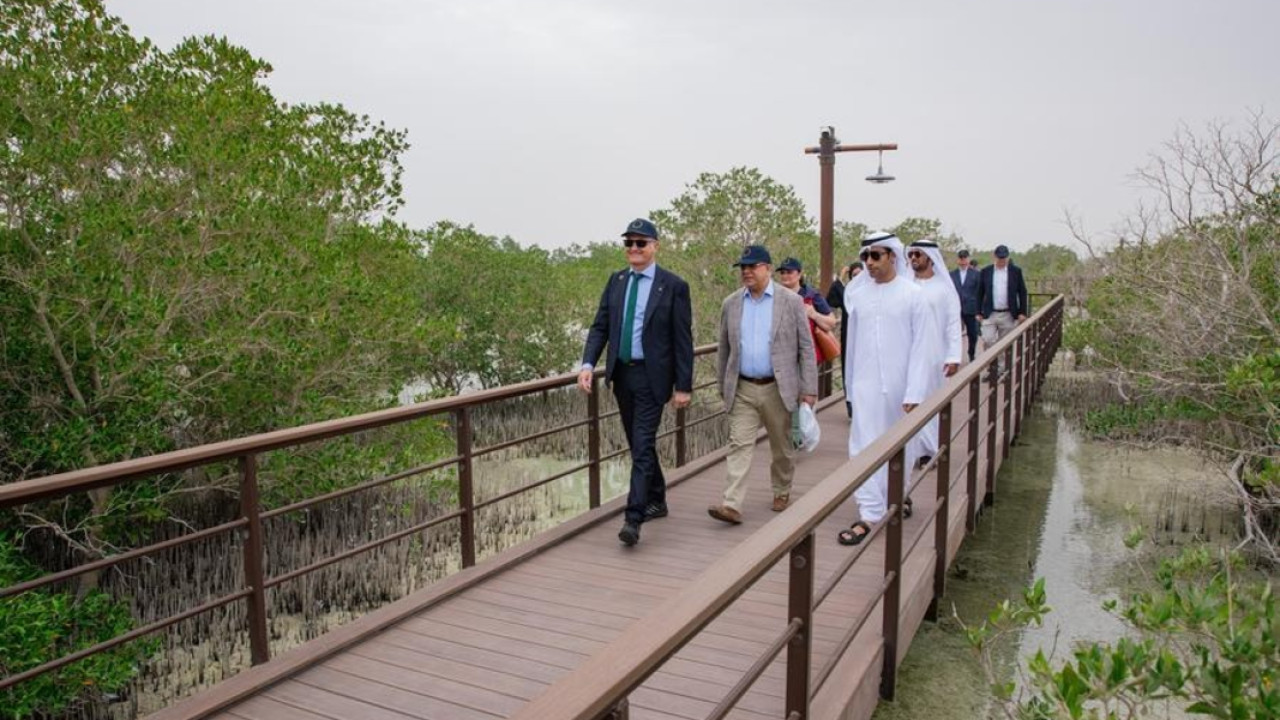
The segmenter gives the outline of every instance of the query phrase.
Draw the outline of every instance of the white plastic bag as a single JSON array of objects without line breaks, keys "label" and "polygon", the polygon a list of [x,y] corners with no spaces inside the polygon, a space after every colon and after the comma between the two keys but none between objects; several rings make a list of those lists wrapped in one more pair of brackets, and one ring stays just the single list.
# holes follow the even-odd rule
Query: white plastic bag
[{"label": "white plastic bag", "polygon": [[798,449],[804,452],[811,452],[818,446],[821,436],[821,430],[814,411],[812,407],[806,403],[801,402],[797,411],[798,439]]}]

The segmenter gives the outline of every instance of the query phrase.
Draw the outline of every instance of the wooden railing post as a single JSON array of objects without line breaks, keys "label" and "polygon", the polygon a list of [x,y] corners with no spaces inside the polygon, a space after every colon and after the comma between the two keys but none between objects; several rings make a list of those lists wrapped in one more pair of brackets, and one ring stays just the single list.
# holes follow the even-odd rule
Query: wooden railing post
[{"label": "wooden railing post", "polygon": [[902,523],[900,519],[904,498],[906,470],[905,448],[899,448],[889,463],[888,476],[888,501],[890,512],[887,518],[884,570],[886,586],[882,601],[882,636],[884,651],[880,691],[881,698],[893,700],[896,688],[896,672],[898,661],[898,645],[902,556]]},{"label": "wooden railing post", "polygon": [[270,657],[267,627],[266,594],[264,564],[264,546],[261,526],[259,490],[256,477],[256,455],[240,455],[239,466],[241,476],[240,491],[241,516],[247,521],[243,546],[243,557],[245,586],[252,591],[246,598],[248,615],[251,662],[255,665],[267,662]]},{"label": "wooden railing post", "polygon": [[985,485],[983,504],[988,507],[993,504],[994,498],[996,463],[996,444],[998,423],[997,416],[999,409],[999,383],[996,374],[991,374],[989,384],[989,393],[987,407],[986,450]]},{"label": "wooden railing post", "polygon": [[1026,333],[1018,335],[1015,345],[1015,360],[1014,367],[1017,371],[1013,378],[1016,383],[1013,394],[1013,400],[1011,407],[1013,416],[1012,427],[1012,437],[1017,438],[1021,433],[1024,408],[1023,401],[1025,385],[1025,373]]},{"label": "wooden railing post", "polygon": [[803,719],[809,718],[810,681],[812,657],[815,548],[814,534],[811,532],[791,550],[790,559],[788,619],[800,621],[800,630],[787,645],[785,713]]},{"label": "wooden railing post", "polygon": [[824,399],[833,393],[835,360],[829,360],[819,366],[819,399]]},{"label": "wooden railing post", "polygon": [[589,508],[599,507],[601,500],[601,447],[599,397],[600,388],[597,375],[593,375],[592,382],[592,392],[587,396],[588,414],[588,459],[590,464],[588,468],[588,484]]},{"label": "wooden railing post", "polygon": [[629,720],[629,702],[628,698],[624,697],[616,704],[596,719],[598,720]]},{"label": "wooden railing post", "polygon": [[975,376],[970,382],[968,409],[971,415],[967,422],[967,448],[972,454],[967,464],[966,473],[967,506],[966,515],[966,531],[971,534],[976,528],[978,478],[980,447],[978,447],[981,418],[980,404],[981,398],[981,385],[979,377]]},{"label": "wooden railing post", "polygon": [[476,559],[475,520],[473,481],[473,460],[472,456],[473,440],[470,409],[468,405],[456,410],[457,454],[459,458],[458,468],[459,488],[459,508],[463,511],[460,517],[461,551],[462,568],[474,566]]},{"label": "wooden railing post", "polygon": [[1028,373],[1029,381],[1029,391],[1026,401],[1028,410],[1030,408],[1032,399],[1038,393],[1038,371],[1040,354],[1039,333],[1041,327],[1039,322],[1034,322],[1029,330],[1030,353]]},{"label": "wooden railing post", "polygon": [[926,618],[936,622],[939,602],[945,591],[945,583],[948,564],[949,517],[950,513],[949,503],[951,479],[952,419],[953,397],[941,410],[939,416],[939,456],[936,468],[936,497],[937,509],[934,516],[935,530],[935,559],[933,596],[926,613]]},{"label": "wooden railing post", "polygon": [[1001,460],[1008,459],[1012,437],[1012,410],[1013,406],[1012,381],[1015,373],[1013,351],[1013,344],[1005,350],[1005,373],[1002,378],[1003,390],[1003,397],[1000,404],[1002,408],[1002,419]]},{"label": "wooden railing post", "polygon": [[687,461],[687,408],[682,407],[676,410],[676,430],[675,434],[676,452],[676,463],[677,467],[683,466]]}]

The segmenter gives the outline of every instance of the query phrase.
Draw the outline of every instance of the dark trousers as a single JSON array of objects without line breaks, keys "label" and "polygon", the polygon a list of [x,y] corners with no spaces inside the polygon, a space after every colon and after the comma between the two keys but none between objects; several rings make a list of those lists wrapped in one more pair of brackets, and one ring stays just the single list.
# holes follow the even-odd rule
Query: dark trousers
[{"label": "dark trousers", "polygon": [[979,325],[975,314],[962,314],[961,317],[967,337],[968,343],[968,357],[971,362],[975,356],[977,342],[980,334]]},{"label": "dark trousers", "polygon": [[[841,379],[843,383],[846,378],[845,371],[845,366],[848,354],[847,313],[842,311],[841,315],[840,340],[841,344],[840,367]],[[852,419],[852,403],[847,399],[849,396],[849,389],[846,385],[845,390],[846,399],[845,403],[848,418]]]},{"label": "dark trousers", "polygon": [[656,449],[656,437],[664,406],[658,399],[650,384],[643,365],[618,365],[614,369],[613,387],[632,457],[632,465],[626,513],[627,522],[643,523],[645,507],[650,503],[665,503],[665,482]]}]

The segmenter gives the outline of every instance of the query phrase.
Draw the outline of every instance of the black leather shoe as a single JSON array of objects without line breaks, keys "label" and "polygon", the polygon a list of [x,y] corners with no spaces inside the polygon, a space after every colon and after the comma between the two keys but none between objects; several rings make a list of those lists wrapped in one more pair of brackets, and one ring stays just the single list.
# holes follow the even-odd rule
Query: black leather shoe
[{"label": "black leather shoe", "polygon": [[668,515],[668,507],[665,503],[650,502],[645,508],[643,516],[643,521],[647,521],[665,517]]},{"label": "black leather shoe", "polygon": [[619,539],[625,546],[633,546],[638,543],[640,535],[640,527],[638,523],[627,521],[617,535]]}]

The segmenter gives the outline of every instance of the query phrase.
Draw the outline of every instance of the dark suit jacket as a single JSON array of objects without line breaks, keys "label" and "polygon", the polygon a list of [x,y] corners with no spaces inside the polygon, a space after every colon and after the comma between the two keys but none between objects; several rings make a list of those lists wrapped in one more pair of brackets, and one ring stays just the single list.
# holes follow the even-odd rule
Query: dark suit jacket
[{"label": "dark suit jacket", "polygon": [[[1029,297],[1021,269],[1011,262],[1008,266],[1008,310],[1015,318],[1020,315],[1030,316]],[[979,314],[986,318],[990,317],[995,311],[993,300],[994,265],[987,265],[981,269],[978,300]]]},{"label": "dark suit jacket", "polygon": [[[693,375],[693,345],[691,321],[692,317],[689,287],[684,279],[658,266],[645,310],[642,338],[646,375],[660,403],[669,400],[673,390],[692,393]],[[610,382],[614,372],[622,324],[629,269],[614,273],[604,288],[595,318],[589,330],[583,356],[583,362],[595,366],[607,345],[606,382]]]},{"label": "dark suit jacket", "polygon": [[980,270],[971,267],[965,273],[965,281],[962,286],[960,279],[960,272],[958,268],[949,273],[960,297],[962,315],[977,315],[979,308],[979,282]]}]

